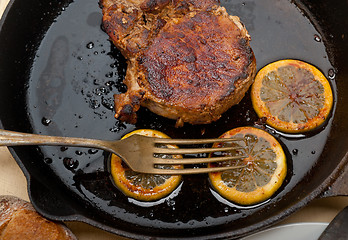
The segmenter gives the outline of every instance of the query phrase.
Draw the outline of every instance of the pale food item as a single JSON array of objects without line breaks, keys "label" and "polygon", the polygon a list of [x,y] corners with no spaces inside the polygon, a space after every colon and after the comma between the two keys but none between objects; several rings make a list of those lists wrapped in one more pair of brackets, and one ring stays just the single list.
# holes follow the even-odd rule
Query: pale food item
[{"label": "pale food item", "polygon": [[78,240],[74,235],[65,225],[47,220],[38,214],[30,203],[16,197],[12,196],[0,196],[0,239],[9,240]]}]

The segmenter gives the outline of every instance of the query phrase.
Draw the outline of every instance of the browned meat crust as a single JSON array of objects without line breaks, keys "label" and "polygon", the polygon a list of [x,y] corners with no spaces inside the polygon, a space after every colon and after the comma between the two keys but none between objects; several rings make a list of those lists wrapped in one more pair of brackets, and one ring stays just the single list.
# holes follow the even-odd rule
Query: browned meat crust
[{"label": "browned meat crust", "polygon": [[166,0],[101,0],[101,6],[103,10],[103,26],[113,42],[121,51],[128,61],[127,73],[124,82],[128,88],[127,93],[115,95],[115,103],[116,117],[123,121],[136,123],[136,112],[140,106],[145,106],[155,113],[165,117],[177,120],[177,125],[182,125],[184,121],[193,124],[205,124],[219,119],[222,114],[233,105],[239,103],[252,83],[256,69],[256,63],[254,55],[249,43],[250,37],[238,17],[228,15],[225,9],[212,0],[199,1],[195,0],[170,1]]}]

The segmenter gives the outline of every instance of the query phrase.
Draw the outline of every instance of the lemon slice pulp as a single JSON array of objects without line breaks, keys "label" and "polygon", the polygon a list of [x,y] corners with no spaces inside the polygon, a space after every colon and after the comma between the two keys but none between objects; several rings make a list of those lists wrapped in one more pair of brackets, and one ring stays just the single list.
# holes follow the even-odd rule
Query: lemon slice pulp
[{"label": "lemon slice pulp", "polygon": [[231,143],[218,143],[213,145],[213,147],[232,146],[241,148],[225,153],[226,154],[245,156],[247,158],[216,163],[210,163],[207,167],[226,166],[235,166],[238,168],[221,172],[217,172],[209,173],[210,181],[213,187],[220,195],[233,202],[243,205],[252,205],[263,201],[271,197],[279,188],[282,184],[285,178],[287,170],[286,158],[283,150],[279,142],[270,134],[262,130],[252,127],[241,127],[229,131],[223,134],[220,138],[244,138],[244,140]]},{"label": "lemon slice pulp", "polygon": [[[118,156],[112,154],[111,159],[111,173],[114,184],[126,195],[135,199],[142,201],[154,201],[164,197],[168,195],[178,186],[181,181],[181,175],[167,175],[147,174],[135,172],[128,167]],[[163,138],[170,138],[165,134],[156,130],[144,129],[140,129],[127,134],[122,139],[126,138],[134,134],[138,134],[147,136]],[[165,168],[183,168],[183,165],[171,165],[169,166],[158,166]],[[175,148],[176,146],[172,145],[168,145],[164,147]],[[170,158],[172,156],[166,155],[160,156]],[[180,156],[175,156],[173,157],[180,158]]]},{"label": "lemon slice pulp", "polygon": [[284,132],[295,133],[309,131],[323,124],[329,115],[333,102],[333,96],[330,84],[323,74],[315,67],[307,63],[297,60],[281,60],[270,64],[261,69],[257,74],[251,90],[251,97],[253,106],[258,116],[267,118],[267,123],[276,129]]}]

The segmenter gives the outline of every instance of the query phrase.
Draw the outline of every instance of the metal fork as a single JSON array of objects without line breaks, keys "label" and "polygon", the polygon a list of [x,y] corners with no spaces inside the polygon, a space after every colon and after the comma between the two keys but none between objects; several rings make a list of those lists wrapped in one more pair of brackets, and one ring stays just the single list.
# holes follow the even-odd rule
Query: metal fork
[{"label": "metal fork", "polygon": [[[188,168],[179,169],[175,168],[159,168],[158,165],[191,165],[205,163],[226,161],[245,158],[246,156],[240,155],[237,150],[234,155],[229,152],[241,148],[232,146],[217,148],[174,148],[168,147],[164,148],[163,146],[174,145],[194,145],[241,141],[242,139],[227,138],[221,139],[173,139],[149,137],[135,134],[125,139],[115,141],[67,137],[51,136],[23,133],[4,130],[0,130],[0,146],[40,145],[61,146],[75,146],[99,149],[107,151],[117,155],[134,171],[143,173],[154,174],[168,174],[172,175],[183,174],[194,174],[223,171],[225,170],[245,167],[245,165],[237,166],[227,166],[210,168],[204,167],[196,167],[188,166]],[[187,155],[218,152],[221,153],[226,151],[230,154],[221,155],[214,157],[201,157],[177,158],[173,157],[169,158],[165,155]]]}]

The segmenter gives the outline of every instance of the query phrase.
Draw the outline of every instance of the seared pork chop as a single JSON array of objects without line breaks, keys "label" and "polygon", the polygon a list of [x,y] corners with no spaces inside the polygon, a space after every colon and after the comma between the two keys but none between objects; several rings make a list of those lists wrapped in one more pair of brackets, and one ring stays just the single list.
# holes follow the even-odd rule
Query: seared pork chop
[{"label": "seared pork chop", "polygon": [[207,124],[220,118],[222,114],[232,106],[239,103],[252,83],[256,70],[256,61],[252,50],[249,44],[250,36],[238,17],[229,15],[215,0],[100,0],[100,5],[103,10],[103,27],[112,41],[128,61],[127,73],[124,82],[127,87],[127,93],[115,94],[115,102],[116,118],[131,123],[136,123],[136,113],[142,105],[159,115],[177,120],[177,126],[182,126],[184,122],[195,124]]}]

